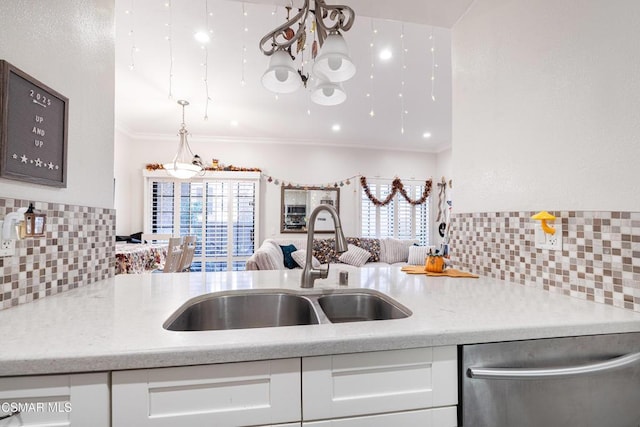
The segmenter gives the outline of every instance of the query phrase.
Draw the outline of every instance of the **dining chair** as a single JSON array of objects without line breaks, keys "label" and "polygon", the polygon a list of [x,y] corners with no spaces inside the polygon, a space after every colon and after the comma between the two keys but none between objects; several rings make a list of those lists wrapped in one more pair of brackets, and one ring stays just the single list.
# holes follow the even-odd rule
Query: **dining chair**
[{"label": "dining chair", "polygon": [[191,264],[193,260],[194,255],[196,246],[196,235],[186,235],[184,239],[182,254],[179,267],[177,271],[181,272],[186,271],[190,271]]},{"label": "dining chair", "polygon": [[169,245],[167,250],[167,254],[165,260],[164,267],[160,270],[164,273],[170,273],[179,271],[180,264],[183,252],[183,238],[179,237],[173,238],[173,237],[169,239]]}]

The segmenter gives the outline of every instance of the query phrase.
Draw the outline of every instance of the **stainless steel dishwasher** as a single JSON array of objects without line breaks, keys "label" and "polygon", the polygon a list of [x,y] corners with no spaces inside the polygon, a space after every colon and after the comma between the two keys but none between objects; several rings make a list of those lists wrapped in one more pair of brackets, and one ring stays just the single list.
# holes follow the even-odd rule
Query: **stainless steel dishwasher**
[{"label": "stainless steel dishwasher", "polygon": [[459,408],[459,425],[468,427],[640,427],[640,333],[618,334],[466,345],[460,348],[461,380],[461,404]]}]

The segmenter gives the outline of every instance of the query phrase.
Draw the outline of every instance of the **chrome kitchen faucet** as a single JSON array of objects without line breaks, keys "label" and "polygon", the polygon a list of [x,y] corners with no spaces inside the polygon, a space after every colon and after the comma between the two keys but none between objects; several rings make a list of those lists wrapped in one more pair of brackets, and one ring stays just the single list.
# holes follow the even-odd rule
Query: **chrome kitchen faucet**
[{"label": "chrome kitchen faucet", "polygon": [[348,243],[343,233],[340,219],[336,210],[333,206],[326,204],[321,204],[313,210],[308,221],[307,241],[305,265],[301,277],[301,288],[313,288],[315,279],[328,277],[329,267],[328,263],[326,269],[314,269],[312,264],[313,246],[313,240],[315,229],[315,221],[319,213],[323,210],[328,211],[331,215],[333,220],[335,233],[335,248],[336,252],[341,253],[346,252],[348,248]]}]

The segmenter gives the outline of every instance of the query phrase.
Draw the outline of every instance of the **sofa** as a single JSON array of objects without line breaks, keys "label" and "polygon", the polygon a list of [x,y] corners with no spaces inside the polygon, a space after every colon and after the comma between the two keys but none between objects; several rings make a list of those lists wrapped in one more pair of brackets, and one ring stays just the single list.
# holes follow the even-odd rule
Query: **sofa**
[{"label": "sofa", "polygon": [[[373,238],[347,237],[348,251],[342,254],[335,253],[335,238],[313,239],[313,263],[315,268],[323,264],[333,264],[348,265],[359,268],[383,266],[423,265],[428,251],[434,247],[428,246],[419,246],[417,240],[411,240],[388,238]],[[246,270],[283,270],[303,267],[305,262],[307,238],[273,238],[265,240],[262,244],[246,262]]]}]

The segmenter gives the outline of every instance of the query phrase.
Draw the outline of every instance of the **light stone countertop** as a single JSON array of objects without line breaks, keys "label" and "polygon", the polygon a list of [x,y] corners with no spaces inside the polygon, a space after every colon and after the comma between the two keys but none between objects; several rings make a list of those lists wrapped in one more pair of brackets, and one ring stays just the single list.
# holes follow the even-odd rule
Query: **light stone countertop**
[{"label": "light stone countertop", "polygon": [[[405,319],[382,321],[217,331],[179,332],[164,330],[162,325],[173,312],[190,298],[212,292],[241,289],[267,289],[282,288],[299,291],[300,270],[248,272],[122,275],[27,304],[0,311],[0,376],[101,371],[191,365],[445,345],[640,331],[640,313],[487,278],[469,279],[407,275],[397,267],[350,269],[349,288],[369,288],[385,293],[411,310],[413,314]],[[336,289],[338,268],[333,268],[328,279],[316,281],[316,289]]]}]

